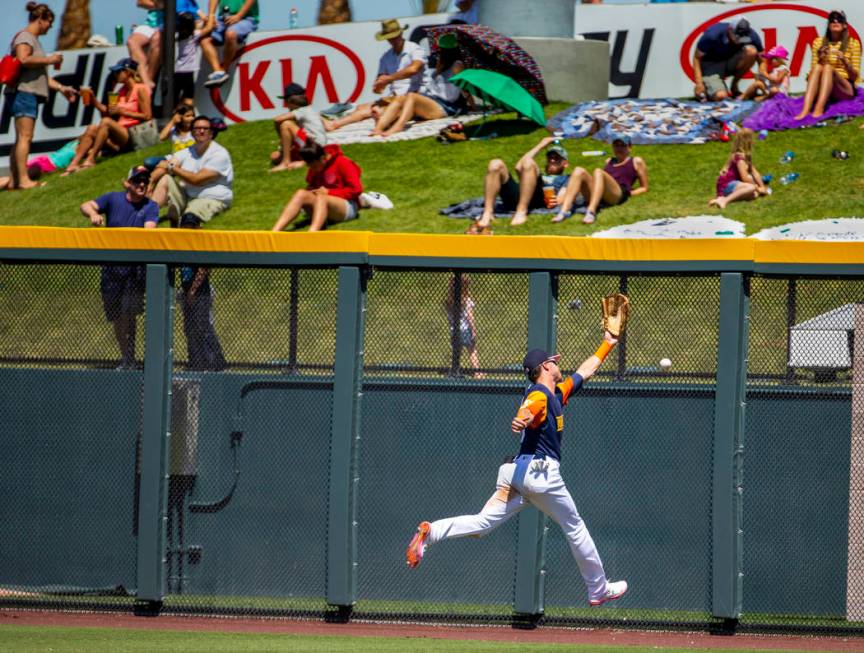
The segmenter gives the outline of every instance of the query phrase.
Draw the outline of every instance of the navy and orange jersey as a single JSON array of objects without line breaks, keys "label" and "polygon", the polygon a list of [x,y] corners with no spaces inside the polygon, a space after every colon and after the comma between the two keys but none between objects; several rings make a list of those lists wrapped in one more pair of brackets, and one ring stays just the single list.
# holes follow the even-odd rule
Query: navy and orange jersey
[{"label": "navy and orange jersey", "polygon": [[564,426],[563,409],[572,393],[580,389],[583,384],[583,378],[577,373],[556,385],[554,394],[543,384],[533,384],[526,389],[518,414],[521,417],[533,416],[532,420],[523,433],[519,455],[547,456],[559,461],[561,457],[561,440]]}]

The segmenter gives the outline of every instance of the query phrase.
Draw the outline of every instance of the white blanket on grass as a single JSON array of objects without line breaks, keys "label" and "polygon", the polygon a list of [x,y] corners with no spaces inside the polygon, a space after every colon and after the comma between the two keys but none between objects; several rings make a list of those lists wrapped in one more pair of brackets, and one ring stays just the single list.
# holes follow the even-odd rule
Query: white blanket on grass
[{"label": "white blanket on grass", "polygon": [[381,143],[414,140],[436,136],[444,127],[456,121],[465,124],[479,120],[483,117],[483,113],[470,113],[454,117],[447,117],[434,120],[410,122],[403,131],[386,138],[378,136],[371,136],[370,132],[374,129],[374,120],[370,118],[341,128],[328,134],[328,143],[344,144],[365,143]]}]

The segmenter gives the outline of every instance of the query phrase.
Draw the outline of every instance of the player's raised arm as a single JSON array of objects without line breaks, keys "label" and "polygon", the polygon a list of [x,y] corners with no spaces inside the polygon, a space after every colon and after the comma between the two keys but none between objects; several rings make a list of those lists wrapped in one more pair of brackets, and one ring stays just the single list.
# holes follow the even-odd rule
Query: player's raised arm
[{"label": "player's raised arm", "polygon": [[577,374],[582,377],[583,381],[586,381],[595,374],[607,356],[618,342],[618,340],[612,336],[609,331],[605,331],[603,342],[594,354],[593,354],[582,363],[576,371]]},{"label": "player's raised arm", "polygon": [[629,315],[630,302],[628,297],[622,293],[613,293],[601,299],[602,309],[602,321],[604,329],[604,338],[603,342],[594,354],[584,361],[576,371],[581,376],[583,380],[587,380],[596,373],[600,366],[625,330]]}]

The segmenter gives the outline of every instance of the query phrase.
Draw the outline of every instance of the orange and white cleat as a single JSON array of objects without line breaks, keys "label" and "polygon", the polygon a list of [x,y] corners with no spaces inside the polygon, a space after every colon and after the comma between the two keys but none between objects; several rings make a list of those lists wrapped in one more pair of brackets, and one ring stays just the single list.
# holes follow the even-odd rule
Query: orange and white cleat
[{"label": "orange and white cleat", "polygon": [[593,607],[599,606],[609,601],[618,599],[624,595],[628,589],[628,583],[624,580],[619,581],[609,582],[608,581],[606,589],[603,594],[590,600],[589,601],[589,605]]},{"label": "orange and white cleat", "polygon": [[417,531],[408,546],[406,552],[406,557],[407,565],[412,568],[417,567],[420,563],[424,554],[426,546],[426,540],[431,528],[431,523],[424,521],[419,524]]}]

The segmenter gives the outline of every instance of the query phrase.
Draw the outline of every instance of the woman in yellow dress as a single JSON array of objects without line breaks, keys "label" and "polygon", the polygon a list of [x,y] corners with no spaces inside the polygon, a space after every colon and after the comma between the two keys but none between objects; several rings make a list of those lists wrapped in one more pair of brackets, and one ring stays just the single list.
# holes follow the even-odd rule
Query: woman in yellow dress
[{"label": "woman in yellow dress", "polygon": [[856,93],[855,84],[859,77],[861,54],[861,43],[849,35],[846,14],[842,11],[834,10],[829,13],[827,29],[825,35],[814,40],[812,47],[812,62],[803,107],[795,120],[803,120],[812,111],[812,117],[817,118],[822,116],[829,100],[835,101],[852,99]]}]

